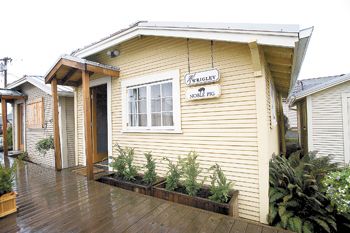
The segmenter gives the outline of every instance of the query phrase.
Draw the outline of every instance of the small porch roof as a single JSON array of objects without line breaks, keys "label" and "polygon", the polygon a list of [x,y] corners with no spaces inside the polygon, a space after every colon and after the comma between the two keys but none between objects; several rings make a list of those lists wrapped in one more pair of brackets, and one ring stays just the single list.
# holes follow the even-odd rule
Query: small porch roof
[{"label": "small porch roof", "polygon": [[2,88],[0,88],[0,99],[13,100],[18,99],[22,99],[26,97],[25,95],[18,91]]},{"label": "small porch roof", "polygon": [[82,71],[85,71],[91,74],[99,74],[114,77],[119,77],[119,68],[114,66],[99,63],[76,57],[68,55],[62,55],[47,73],[44,77],[46,84],[51,83],[52,79],[56,79],[58,85],[73,86],[77,86],[81,85]]}]

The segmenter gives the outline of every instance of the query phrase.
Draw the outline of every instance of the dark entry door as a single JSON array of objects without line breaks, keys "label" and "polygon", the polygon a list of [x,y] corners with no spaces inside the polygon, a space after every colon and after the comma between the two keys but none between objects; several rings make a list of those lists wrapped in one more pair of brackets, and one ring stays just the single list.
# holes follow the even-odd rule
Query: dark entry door
[{"label": "dark entry door", "polygon": [[106,84],[97,86],[91,88],[92,119],[93,151],[93,163],[99,162],[105,159],[107,159],[108,155],[108,130],[107,107],[107,86]]}]

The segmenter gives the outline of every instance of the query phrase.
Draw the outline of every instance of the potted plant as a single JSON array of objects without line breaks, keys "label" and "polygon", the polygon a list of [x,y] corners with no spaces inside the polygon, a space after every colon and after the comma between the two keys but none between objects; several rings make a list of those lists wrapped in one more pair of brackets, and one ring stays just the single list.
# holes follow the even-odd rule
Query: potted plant
[{"label": "potted plant", "polygon": [[0,163],[0,217],[4,217],[8,215],[17,211],[16,202],[16,194],[13,190],[13,183],[15,175],[16,167],[16,163],[14,162],[11,167],[6,167]]},{"label": "potted plant", "polygon": [[134,149],[127,147],[124,149],[118,145],[116,145],[118,153],[118,157],[110,157],[114,161],[109,164],[116,172],[106,176],[101,177],[98,181],[112,185],[118,187],[132,191],[147,195],[151,195],[152,190],[152,186],[164,180],[157,177],[156,170],[156,165],[155,161],[152,157],[151,152],[145,153],[147,163],[144,167],[146,170],[143,175],[138,173],[139,168],[133,165],[134,153]]},{"label": "potted plant", "polygon": [[238,217],[238,190],[232,190],[232,183],[227,181],[227,180],[219,165],[217,164],[208,169],[213,172],[211,176],[211,186],[203,186],[204,181],[198,183],[198,177],[201,172],[197,160],[198,154],[191,151],[185,159],[181,159],[175,164],[168,159],[168,170],[165,182],[160,183],[153,188],[153,196],[177,203],[183,204],[202,209],[232,216]]},{"label": "potted plant", "polygon": [[48,136],[50,137],[44,138],[40,140],[36,143],[36,150],[41,154],[45,156],[49,150],[54,150],[54,140],[52,136]]}]

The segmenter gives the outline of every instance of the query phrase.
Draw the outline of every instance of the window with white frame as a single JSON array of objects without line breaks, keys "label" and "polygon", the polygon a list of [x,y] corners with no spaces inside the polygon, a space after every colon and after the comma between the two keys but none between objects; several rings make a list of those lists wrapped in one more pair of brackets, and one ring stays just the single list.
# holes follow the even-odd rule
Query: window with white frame
[{"label": "window with white frame", "polygon": [[179,78],[178,71],[159,74],[122,81],[122,90],[126,94],[123,99],[124,125],[123,129],[127,131],[157,131],[159,130],[176,131],[180,130],[180,101]]}]

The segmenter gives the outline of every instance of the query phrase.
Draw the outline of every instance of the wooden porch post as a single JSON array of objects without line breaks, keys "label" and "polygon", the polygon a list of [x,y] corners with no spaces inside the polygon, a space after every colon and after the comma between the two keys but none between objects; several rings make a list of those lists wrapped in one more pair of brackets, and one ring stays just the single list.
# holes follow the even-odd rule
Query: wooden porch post
[{"label": "wooden porch post", "polygon": [[285,131],[285,124],[284,117],[283,106],[282,97],[280,93],[277,94],[278,107],[279,117],[278,115],[280,134],[280,151],[285,154],[286,152],[286,148]]},{"label": "wooden porch post", "polygon": [[2,108],[2,115],[3,133],[3,152],[4,156],[8,156],[8,151],[7,134],[7,108],[6,99],[2,98],[1,100]]},{"label": "wooden porch post", "polygon": [[87,179],[91,181],[94,177],[93,170],[92,139],[91,118],[91,107],[90,86],[90,79],[89,74],[86,70],[82,70],[82,82],[83,94],[84,108],[85,130],[85,151],[86,159],[87,175]]},{"label": "wooden porch post", "polygon": [[59,124],[59,112],[58,107],[59,109],[58,103],[57,84],[57,80],[55,79],[54,78],[51,82],[52,99],[54,100],[52,101],[53,107],[53,123],[54,133],[55,161],[55,167],[57,171],[60,171],[62,169],[61,150],[60,143]]}]

